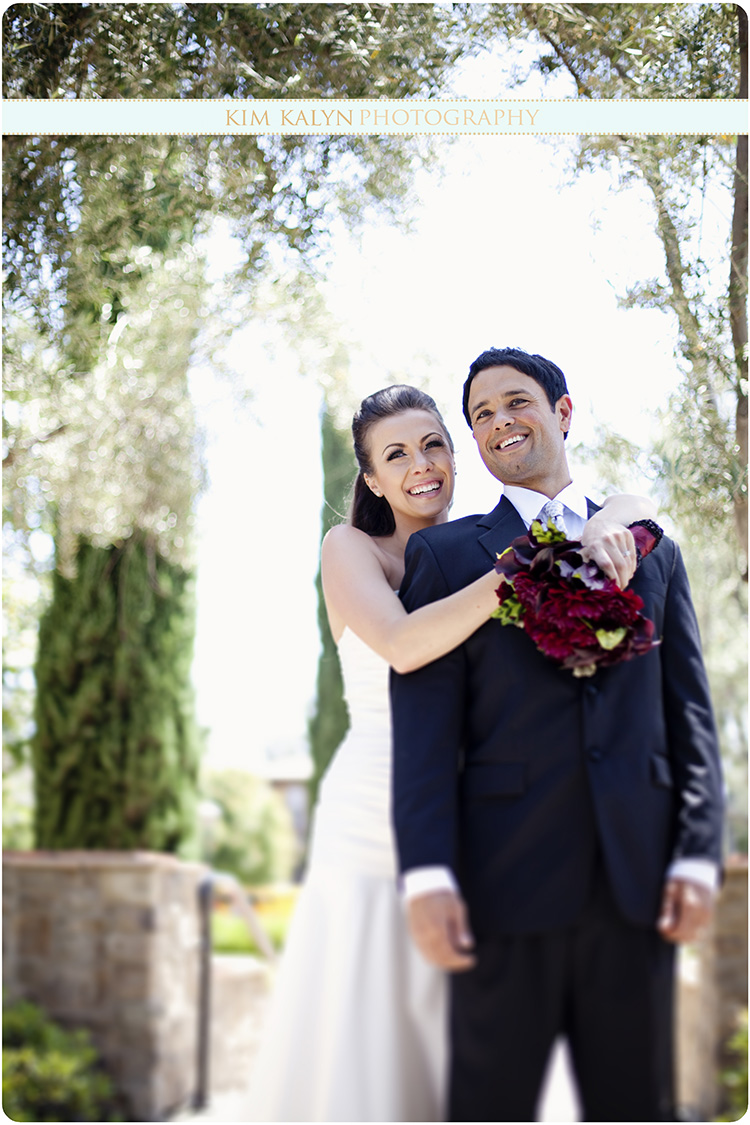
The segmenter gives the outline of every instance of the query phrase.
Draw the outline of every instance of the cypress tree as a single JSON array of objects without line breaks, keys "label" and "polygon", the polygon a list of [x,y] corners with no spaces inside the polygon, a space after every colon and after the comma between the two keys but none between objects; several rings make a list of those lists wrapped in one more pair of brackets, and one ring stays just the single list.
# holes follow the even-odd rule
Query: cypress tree
[{"label": "cypress tree", "polygon": [[198,762],[198,742],[189,676],[193,642],[193,586],[189,572],[159,556],[149,536],[137,533],[119,545],[103,548],[80,542],[74,578],[55,572],[52,602],[41,620],[37,661],[36,733],[33,742],[36,795],[36,846],[41,848],[144,849],[184,853],[194,831],[194,800]]},{"label": "cypress tree", "polygon": [[[349,717],[343,694],[343,683],[337,649],[329,627],[323,595],[321,574],[319,569],[316,580],[318,599],[318,624],[321,640],[321,650],[318,666],[315,711],[309,723],[309,740],[313,763],[313,775],[310,782],[310,796],[311,808],[315,801],[321,777],[348,729]],[[331,410],[326,405],[321,416],[321,440],[324,500],[321,516],[321,540],[333,525],[340,522],[348,504],[348,495],[357,469],[352,447],[351,432],[337,424]]]}]

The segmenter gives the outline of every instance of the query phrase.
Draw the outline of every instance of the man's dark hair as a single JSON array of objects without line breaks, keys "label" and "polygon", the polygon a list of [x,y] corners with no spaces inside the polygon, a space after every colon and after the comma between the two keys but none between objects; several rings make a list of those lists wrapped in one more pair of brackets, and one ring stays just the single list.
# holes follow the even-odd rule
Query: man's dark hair
[{"label": "man's dark hair", "polygon": [[559,398],[568,392],[565,376],[560,368],[550,361],[539,355],[533,355],[517,348],[491,348],[477,357],[471,365],[463,390],[463,412],[469,426],[471,426],[468,403],[471,384],[478,373],[487,368],[499,366],[510,366],[533,379],[543,387],[553,412]]}]

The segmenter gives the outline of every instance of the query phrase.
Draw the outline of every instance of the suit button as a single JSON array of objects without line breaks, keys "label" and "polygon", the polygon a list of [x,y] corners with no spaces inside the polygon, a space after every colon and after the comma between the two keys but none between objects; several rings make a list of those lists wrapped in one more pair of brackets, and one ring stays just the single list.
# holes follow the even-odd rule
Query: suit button
[{"label": "suit button", "polygon": [[600,761],[603,756],[602,751],[597,747],[590,747],[587,752],[589,760],[596,762]]}]

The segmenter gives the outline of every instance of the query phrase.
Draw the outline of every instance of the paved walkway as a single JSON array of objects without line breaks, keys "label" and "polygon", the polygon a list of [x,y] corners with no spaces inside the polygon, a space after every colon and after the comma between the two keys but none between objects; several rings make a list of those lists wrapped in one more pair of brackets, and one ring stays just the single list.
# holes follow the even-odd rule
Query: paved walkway
[{"label": "paved walkway", "polygon": [[[543,1094],[539,1121],[563,1123],[579,1121],[577,1106],[569,1074],[567,1060],[563,1046],[559,1046],[555,1050],[551,1063],[546,1088]],[[197,1112],[185,1111],[173,1120],[180,1122],[214,1122],[228,1124],[246,1121],[245,1108],[247,1101],[246,1091],[238,1090],[219,1094],[212,1098],[209,1106],[204,1110]]]}]

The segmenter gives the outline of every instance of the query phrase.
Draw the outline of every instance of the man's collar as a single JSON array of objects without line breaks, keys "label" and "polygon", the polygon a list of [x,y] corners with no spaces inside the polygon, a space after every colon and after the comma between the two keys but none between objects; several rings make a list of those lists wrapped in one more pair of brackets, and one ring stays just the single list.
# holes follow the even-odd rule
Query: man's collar
[{"label": "man's collar", "polygon": [[[548,501],[550,497],[530,489],[515,485],[504,485],[504,494],[516,509],[527,526],[536,518],[544,504]],[[579,487],[573,482],[567,486],[552,499],[557,499],[568,509],[585,521],[588,519],[588,508],[585,496]]]}]

